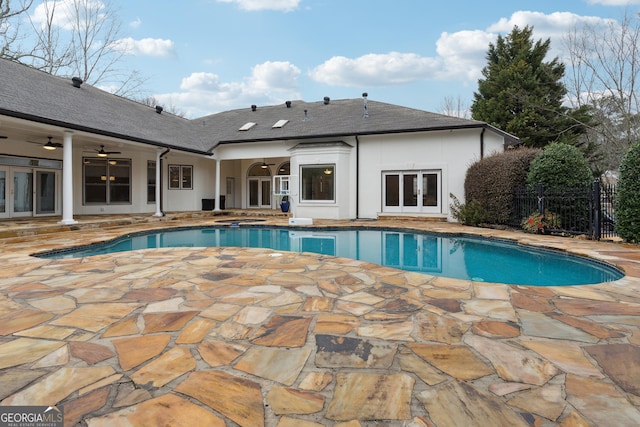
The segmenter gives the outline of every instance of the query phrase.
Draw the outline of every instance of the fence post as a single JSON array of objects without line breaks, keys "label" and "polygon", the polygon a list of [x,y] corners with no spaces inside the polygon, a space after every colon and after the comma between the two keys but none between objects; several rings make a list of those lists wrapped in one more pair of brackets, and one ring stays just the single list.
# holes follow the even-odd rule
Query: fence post
[{"label": "fence post", "polygon": [[544,195],[544,185],[540,182],[537,187],[537,198],[538,212],[543,215],[544,215],[545,210]]},{"label": "fence post", "polygon": [[591,233],[592,239],[597,240],[601,239],[601,191],[600,183],[599,179],[596,179],[593,184],[593,190],[591,195],[590,206],[591,213],[590,217],[591,225],[590,223]]}]

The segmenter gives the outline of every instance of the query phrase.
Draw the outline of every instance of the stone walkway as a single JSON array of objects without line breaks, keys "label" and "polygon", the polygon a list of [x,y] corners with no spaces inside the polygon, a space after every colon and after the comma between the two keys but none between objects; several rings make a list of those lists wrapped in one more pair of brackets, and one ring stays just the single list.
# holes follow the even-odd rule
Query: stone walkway
[{"label": "stone walkway", "polygon": [[[20,232],[24,236],[0,238],[0,405],[63,405],[66,425],[71,426],[331,426],[440,426],[640,426],[640,247],[463,227],[453,224],[412,221],[363,222],[367,227],[398,226],[442,232],[460,232],[509,239],[591,256],[624,267],[627,277],[612,283],[578,287],[522,287],[457,280],[405,272],[349,259],[257,249],[219,248],[179,248],[139,251],[80,259],[44,260],[28,256],[33,252],[107,239],[128,232],[170,226],[216,224],[219,218],[203,217],[168,221],[80,224],[75,231]],[[355,222],[315,221],[317,225],[359,225]],[[265,223],[285,224],[286,219],[275,218]]]}]

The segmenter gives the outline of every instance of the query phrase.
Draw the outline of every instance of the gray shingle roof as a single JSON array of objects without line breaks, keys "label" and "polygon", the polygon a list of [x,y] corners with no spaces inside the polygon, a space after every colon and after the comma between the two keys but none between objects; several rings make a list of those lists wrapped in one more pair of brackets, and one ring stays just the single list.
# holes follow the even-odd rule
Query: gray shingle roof
[{"label": "gray shingle roof", "polygon": [[168,146],[196,152],[205,152],[207,147],[200,142],[190,121],[167,113],[157,114],[155,109],[134,101],[111,94],[86,84],[78,88],[73,86],[71,79],[57,77],[11,61],[0,60],[0,113],[16,117],[57,125],[74,130],[81,130],[103,135],[108,135],[160,146]]},{"label": "gray shingle roof", "polygon": [[[310,103],[301,101],[292,101],[290,109],[284,104],[274,106],[258,107],[253,112],[250,107],[220,113],[194,120],[211,135],[215,135],[216,143],[227,143],[257,141],[265,141],[277,139],[297,139],[392,133],[413,132],[445,129],[484,128],[487,123],[447,116],[390,104],[369,100],[367,104],[368,108],[368,117],[364,117],[364,99],[343,99],[329,101],[328,105],[323,101]],[[249,131],[238,130],[247,122],[257,123]],[[281,129],[271,127],[280,120],[289,120]]]},{"label": "gray shingle roof", "polygon": [[[228,111],[190,120],[166,113],[158,114],[155,109],[134,101],[111,94],[86,84],[76,89],[70,79],[57,77],[7,60],[0,60],[0,114],[121,138],[154,145],[174,148],[199,153],[207,153],[219,144],[290,139],[304,139],[358,135],[411,132],[445,129],[488,128],[512,140],[516,139],[482,122],[457,118],[375,101],[368,100],[368,118],[364,117],[363,99],[350,99],[313,102],[292,101],[289,109],[285,104],[273,106],[258,106],[254,112],[250,107]],[[238,130],[248,121],[257,124],[246,132]],[[282,128],[271,128],[279,119],[288,121]]]}]

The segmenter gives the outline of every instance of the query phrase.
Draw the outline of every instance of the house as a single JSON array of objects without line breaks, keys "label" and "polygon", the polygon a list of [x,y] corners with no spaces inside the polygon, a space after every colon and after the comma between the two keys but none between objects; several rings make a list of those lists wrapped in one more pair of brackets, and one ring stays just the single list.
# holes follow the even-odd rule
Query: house
[{"label": "house", "polygon": [[100,90],[78,80],[56,77],[10,61],[0,60],[0,218],[62,216],[61,224],[74,224],[76,214],[147,214],[162,216],[163,212],[229,208],[255,209],[276,209],[283,198],[289,199],[295,217],[340,219],[375,218],[385,215],[429,216],[450,219],[449,192],[463,199],[465,170],[472,162],[517,142],[514,137],[483,122],[450,117],[367,99],[366,94],[356,99],[333,100],[327,97],[317,102],[290,101],[274,106],[250,106],[190,120]]}]

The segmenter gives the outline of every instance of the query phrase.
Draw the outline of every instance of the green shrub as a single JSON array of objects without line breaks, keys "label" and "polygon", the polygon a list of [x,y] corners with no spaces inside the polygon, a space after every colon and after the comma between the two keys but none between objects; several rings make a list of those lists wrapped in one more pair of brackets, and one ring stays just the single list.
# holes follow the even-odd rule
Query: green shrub
[{"label": "green shrub", "polygon": [[620,177],[617,188],[616,203],[616,222],[615,229],[617,234],[626,241],[633,242],[640,242],[640,143],[634,143],[626,154],[621,163],[620,168]]},{"label": "green shrub", "polygon": [[472,200],[464,204],[459,201],[455,195],[450,194],[452,201],[450,207],[452,215],[457,221],[465,225],[477,226],[486,222],[487,217],[486,213],[478,201]]},{"label": "green shrub", "polygon": [[542,184],[548,187],[577,187],[591,184],[593,179],[593,175],[587,161],[581,151],[574,146],[560,143],[552,143],[545,147],[543,151],[537,155],[531,163],[527,178],[528,187],[535,188],[538,184]]},{"label": "green shrub", "polygon": [[[568,188],[584,188],[591,185],[593,180],[593,175],[587,161],[582,153],[576,146],[560,143],[552,143],[545,147],[541,153],[533,160],[527,177],[527,183],[530,188],[534,189],[541,184],[547,188],[562,191]],[[560,198],[547,198],[545,202],[545,208],[553,212],[560,213],[563,228],[569,230],[584,230],[589,228],[589,202],[583,198],[568,195]]]},{"label": "green shrub", "polygon": [[542,150],[522,147],[489,156],[471,165],[467,171],[465,179],[465,200],[473,200],[480,204],[486,215],[486,222],[494,224],[507,224],[512,214],[514,188],[525,187],[527,174],[531,162]]}]

